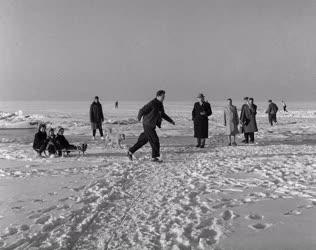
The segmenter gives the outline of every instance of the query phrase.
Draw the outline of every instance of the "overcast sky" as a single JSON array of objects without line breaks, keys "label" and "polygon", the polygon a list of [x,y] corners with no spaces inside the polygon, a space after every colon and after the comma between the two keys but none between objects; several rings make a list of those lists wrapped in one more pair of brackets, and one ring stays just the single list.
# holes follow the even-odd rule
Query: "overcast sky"
[{"label": "overcast sky", "polygon": [[86,100],[97,94],[104,100],[146,100],[161,88],[167,90],[169,100],[190,100],[202,91],[212,100],[221,100],[228,97],[239,99],[243,96],[253,96],[258,100],[265,100],[270,97],[277,100],[314,100],[316,95],[316,0],[233,0],[229,1],[197,0],[102,0],[98,1],[88,0],[0,0],[0,100]]}]

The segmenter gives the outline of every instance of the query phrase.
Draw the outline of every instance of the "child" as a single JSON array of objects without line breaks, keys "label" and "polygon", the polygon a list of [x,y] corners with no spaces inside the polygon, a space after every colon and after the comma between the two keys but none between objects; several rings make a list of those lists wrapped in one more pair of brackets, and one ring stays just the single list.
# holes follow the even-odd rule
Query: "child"
[{"label": "child", "polygon": [[37,153],[39,157],[42,157],[42,153],[45,151],[47,144],[47,140],[46,125],[44,124],[40,124],[38,131],[35,135],[33,144],[33,148]]},{"label": "child", "polygon": [[50,128],[49,133],[47,140],[47,145],[46,149],[48,152],[50,157],[54,157],[57,151],[56,136],[54,133],[54,129],[52,128]]},{"label": "child", "polygon": [[83,153],[85,152],[87,148],[87,144],[82,144],[81,146],[77,146],[70,144],[63,134],[64,134],[64,129],[61,127],[58,131],[56,138],[56,142],[58,150],[58,155],[61,156],[62,156],[62,150],[66,150],[67,154],[68,153],[73,150],[79,150],[83,152]]}]

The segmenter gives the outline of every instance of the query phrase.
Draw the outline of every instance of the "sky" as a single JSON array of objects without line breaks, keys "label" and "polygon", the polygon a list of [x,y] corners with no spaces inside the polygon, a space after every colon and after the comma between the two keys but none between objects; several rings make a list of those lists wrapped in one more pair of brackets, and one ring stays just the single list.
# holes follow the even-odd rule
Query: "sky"
[{"label": "sky", "polygon": [[244,96],[252,96],[257,100],[265,100],[269,99],[295,101],[315,101],[316,91],[316,1],[310,0],[204,0],[70,0],[0,0],[0,100],[89,100],[97,94],[103,100],[146,100],[154,96],[157,90],[166,89],[169,100],[180,101],[193,100],[201,91],[211,100],[223,100],[229,97],[240,100]]}]

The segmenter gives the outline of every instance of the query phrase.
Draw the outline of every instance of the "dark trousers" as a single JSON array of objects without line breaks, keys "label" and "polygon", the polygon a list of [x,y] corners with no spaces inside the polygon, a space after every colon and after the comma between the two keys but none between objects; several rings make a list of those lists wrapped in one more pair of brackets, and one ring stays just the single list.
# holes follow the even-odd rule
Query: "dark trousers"
[{"label": "dark trousers", "polygon": [[249,141],[250,138],[250,142],[254,142],[254,132],[250,132],[248,133],[244,133],[245,141],[247,144]]},{"label": "dark trousers", "polygon": [[41,154],[45,151],[46,147],[46,144],[44,144],[39,148],[35,148],[34,150],[40,154]]},{"label": "dark trousers", "polygon": [[199,146],[205,146],[205,143],[206,139],[204,138],[197,138],[197,142]]},{"label": "dark trousers", "polygon": [[56,146],[52,144],[50,144],[47,146],[47,150],[49,154],[50,155],[55,154],[57,151]]},{"label": "dark trousers", "polygon": [[269,117],[268,117],[270,125],[273,126],[273,123],[277,123],[277,119],[276,114],[269,114]]},{"label": "dark trousers", "polygon": [[133,154],[142,147],[149,142],[151,146],[152,150],[152,158],[155,158],[160,156],[160,144],[158,136],[156,132],[155,128],[144,126],[144,132],[140,134],[140,135],[137,142],[134,146],[129,149],[129,151]]},{"label": "dark trousers", "polygon": [[[102,127],[99,127],[99,132],[101,137],[103,137],[103,131]],[[96,129],[93,129],[92,131],[93,133],[94,138],[96,134]]]}]

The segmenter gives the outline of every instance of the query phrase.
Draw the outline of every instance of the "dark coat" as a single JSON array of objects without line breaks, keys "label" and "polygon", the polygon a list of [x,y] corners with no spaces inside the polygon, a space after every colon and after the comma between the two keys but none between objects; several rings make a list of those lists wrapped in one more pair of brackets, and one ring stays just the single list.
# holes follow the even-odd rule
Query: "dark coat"
[{"label": "dark coat", "polygon": [[64,135],[59,135],[59,133],[56,137],[55,141],[58,149],[64,149],[69,147],[70,145],[70,144],[67,139],[66,139]]},{"label": "dark coat", "polygon": [[[201,106],[199,102],[194,103],[194,107],[192,113],[192,119],[194,123],[194,137],[197,138],[208,138],[208,132],[209,128],[208,120],[208,116],[212,115],[212,112],[210,104],[208,102],[204,102]],[[200,113],[205,111],[205,115],[201,115]]]},{"label": "dark coat", "polygon": [[47,143],[47,133],[45,132],[38,131],[35,135],[33,143],[33,148],[34,150],[38,150],[42,148],[45,148]]},{"label": "dark coat", "polygon": [[54,135],[52,136],[48,136],[47,141],[47,145],[46,149],[49,153],[50,154],[55,154],[57,150],[57,146],[58,148],[56,141],[56,136]]},{"label": "dark coat", "polygon": [[257,106],[254,104],[250,106],[248,104],[244,104],[242,107],[240,116],[240,120],[243,125],[243,129],[245,133],[249,133],[256,132],[258,131],[256,119],[257,110]]},{"label": "dark coat", "polygon": [[90,121],[92,125],[93,129],[99,128],[102,123],[104,120],[103,112],[101,103],[99,103],[93,102],[90,107]]},{"label": "dark coat", "polygon": [[163,119],[171,123],[175,122],[165,113],[163,103],[158,100],[155,98],[139,110],[138,117],[139,122],[143,117],[143,125],[148,127],[155,128],[156,126],[160,128],[161,127],[162,119]]},{"label": "dark coat", "polygon": [[270,103],[266,112],[267,114],[274,115],[278,112],[278,107],[275,103],[271,102],[273,103]]}]

